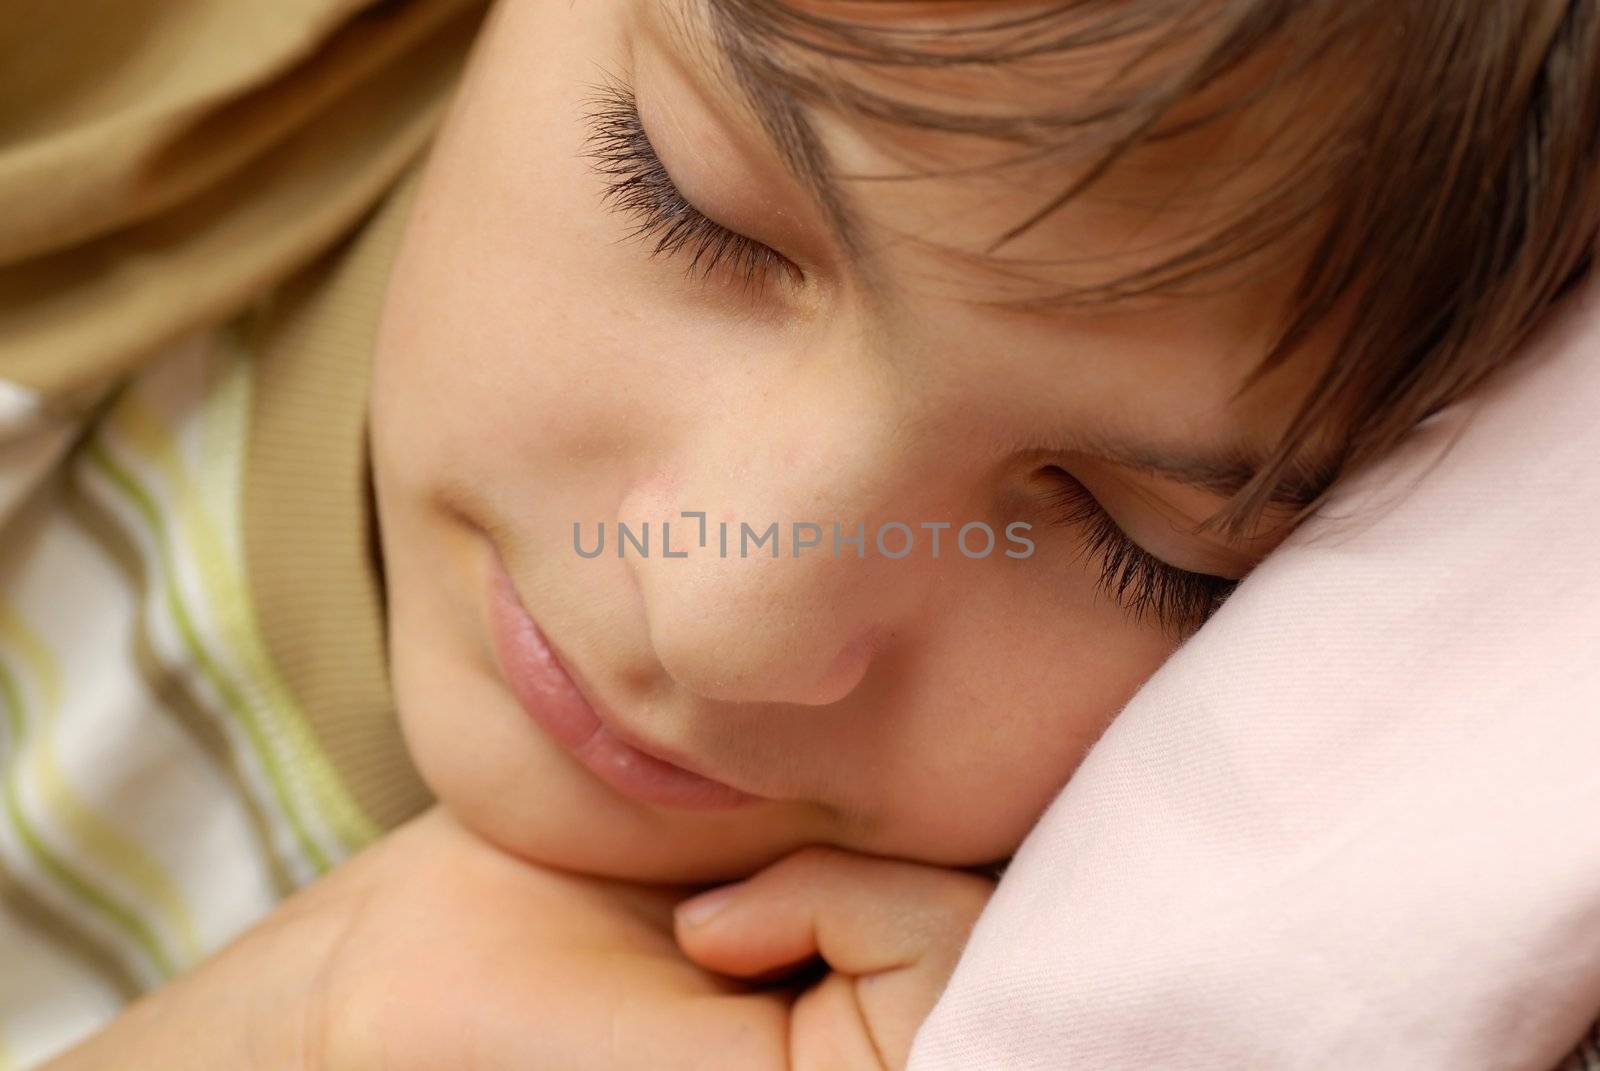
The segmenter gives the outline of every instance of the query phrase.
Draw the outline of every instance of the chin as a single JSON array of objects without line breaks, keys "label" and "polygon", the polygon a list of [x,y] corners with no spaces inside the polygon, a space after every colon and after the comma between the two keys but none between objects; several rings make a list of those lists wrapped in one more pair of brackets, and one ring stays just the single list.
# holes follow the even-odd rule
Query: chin
[{"label": "chin", "polygon": [[774,837],[731,829],[723,837],[702,829],[675,829],[668,825],[606,815],[588,818],[574,817],[567,806],[552,806],[521,820],[489,800],[478,798],[452,800],[441,795],[442,802],[462,825],[507,854],[531,863],[599,877],[646,884],[693,885],[741,880],[773,863],[800,845],[779,844]]}]

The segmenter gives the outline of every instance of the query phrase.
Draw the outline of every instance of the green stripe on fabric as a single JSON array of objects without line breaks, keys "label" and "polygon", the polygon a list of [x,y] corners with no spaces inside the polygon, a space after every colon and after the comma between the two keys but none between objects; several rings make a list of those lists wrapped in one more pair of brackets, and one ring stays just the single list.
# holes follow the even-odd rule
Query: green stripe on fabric
[{"label": "green stripe on fabric", "polygon": [[4,700],[13,739],[17,742],[15,754],[0,779],[3,789],[6,813],[24,846],[37,863],[52,879],[127,935],[142,951],[159,977],[165,980],[177,974],[174,960],[158,937],[139,915],[73,868],[52,851],[29,820],[22,806],[15,776],[22,766],[21,759],[28,749],[27,722],[17,681],[4,660],[0,658],[0,699]]},{"label": "green stripe on fabric", "polygon": [[58,950],[64,957],[76,961],[85,972],[98,977],[127,1004],[143,994],[146,988],[112,949],[99,942],[94,934],[86,931],[77,920],[39,897],[0,859],[0,908],[26,927],[31,934]]},{"label": "green stripe on fabric", "polygon": [[[283,899],[298,887],[273,836],[275,821],[246,778],[238,756],[218,723],[218,716],[185,686],[184,678],[163,664],[153,641],[149,622],[143,613],[135,613],[133,621],[133,658],[141,680],[159,705],[158,709],[183,731],[210,760],[234,797],[240,801],[276,898]],[[85,492],[75,480],[67,482],[63,497],[64,516],[119,570],[129,588],[143,596],[149,592],[153,583],[142,554],[114,515]]]},{"label": "green stripe on fabric", "polygon": [[248,702],[204,648],[193,621],[177,587],[170,534],[162,516],[148,492],[111,457],[97,436],[83,447],[93,466],[128,498],[151,529],[162,564],[162,593],[188,652],[245,733],[257,755],[275,797],[308,860],[319,875],[331,868],[328,858],[311,833],[289,789],[280,758]]},{"label": "green stripe on fabric", "polygon": [[114,880],[130,889],[161,916],[164,929],[174,937],[186,962],[201,959],[201,945],[193,914],[184,900],[179,883],[134,839],[125,834],[73,789],[57,757],[52,734],[59,719],[62,691],[59,669],[47,644],[22,618],[13,607],[0,602],[0,638],[7,642],[33,675],[43,699],[40,716],[33,721],[30,740],[34,745],[31,771],[44,808],[81,851],[117,876]]},{"label": "green stripe on fabric", "polygon": [[[251,590],[240,570],[226,567],[215,554],[201,561],[208,574],[228,586],[229,623],[240,638],[241,653],[254,680],[259,680],[290,730],[290,741],[296,752],[296,771],[317,802],[319,814],[348,854],[361,850],[382,834],[382,830],[350,794],[334,766],[317,741],[309,721],[273,661],[260,626]],[[205,413],[210,427],[219,432],[225,442],[238,445],[239,455],[230,459],[226,477],[236,482],[243,479],[239,465],[243,465],[253,381],[253,355],[238,345],[237,332],[230,328],[221,335],[229,343],[215,367],[220,373],[217,388],[209,393]],[[208,474],[216,478],[215,466],[221,464],[221,454],[207,451],[202,462],[211,462]],[[186,494],[195,495],[192,483],[187,483]]]},{"label": "green stripe on fabric", "polygon": [[[273,667],[256,626],[250,596],[238,573],[230,568],[215,524],[204,510],[203,501],[183,463],[172,435],[131,388],[107,418],[118,435],[154,463],[172,488],[182,533],[187,537],[221,627],[233,640],[247,678],[262,687],[265,708],[278,730],[276,738],[289,753],[289,773],[308,790],[315,809],[346,853],[353,853],[377,837],[380,831],[353,802],[317,745],[304,718]],[[231,376],[248,375],[248,370],[236,363]]]}]

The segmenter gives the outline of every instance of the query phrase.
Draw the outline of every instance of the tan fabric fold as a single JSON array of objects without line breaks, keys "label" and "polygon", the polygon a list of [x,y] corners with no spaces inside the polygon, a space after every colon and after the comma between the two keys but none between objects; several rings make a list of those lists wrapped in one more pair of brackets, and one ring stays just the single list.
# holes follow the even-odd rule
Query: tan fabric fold
[{"label": "tan fabric fold", "polygon": [[429,799],[403,748],[394,719],[383,655],[382,592],[368,495],[365,423],[369,371],[380,301],[413,177],[457,83],[487,5],[486,0],[279,0],[263,5],[220,0],[85,0],[69,5],[17,0],[0,7],[0,380],[38,394],[47,412],[83,418],[125,378],[198,328],[223,324],[253,307],[245,332],[256,357],[243,500],[246,569],[267,650],[347,789],[367,816],[384,828],[415,812]]},{"label": "tan fabric fold", "polygon": [[[293,126],[293,112],[280,98],[311,99],[330,86],[354,84],[379,56],[366,57],[348,69],[338,64],[335,49],[300,71],[294,68],[362,4],[362,0],[270,4],[176,4],[166,0],[104,0],[67,5],[21,0],[0,9],[0,42],[9,42],[0,71],[0,100],[12,102],[1,129],[8,164],[0,175],[0,200],[29,197],[36,210],[0,220],[0,259],[14,261],[114,227],[176,201],[221,172],[239,147],[263,147]],[[259,117],[273,121],[236,125],[172,160],[161,159],[170,149],[195,139],[197,120],[244,95]],[[376,38],[377,25],[360,19],[338,36]],[[249,92],[288,73],[270,93]],[[201,155],[212,156],[213,164],[195,166]]]},{"label": "tan fabric fold", "polygon": [[[309,262],[349,230],[423,147],[457,78],[484,6],[473,0],[421,0],[373,5],[328,35],[328,24],[350,10],[350,0],[300,1],[257,26],[225,11],[258,6],[214,2],[169,6],[146,28],[136,68],[179,47],[215,52],[212,61],[181,64],[169,83],[148,72],[107,78],[127,95],[120,103],[63,75],[0,93],[0,127],[6,139],[0,154],[0,376],[39,390],[49,399],[83,398],[191,329],[220,321]],[[27,11],[52,33],[71,37],[71,25],[29,3],[0,21],[0,69],[30,53]],[[101,60],[90,48],[74,67]],[[78,27],[76,40],[95,38]]]}]

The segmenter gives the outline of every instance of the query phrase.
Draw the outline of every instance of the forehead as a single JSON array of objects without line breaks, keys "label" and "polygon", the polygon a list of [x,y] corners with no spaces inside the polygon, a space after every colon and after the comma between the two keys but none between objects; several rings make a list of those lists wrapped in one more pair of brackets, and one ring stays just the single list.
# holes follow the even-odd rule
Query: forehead
[{"label": "forehead", "polygon": [[[1148,136],[1077,196],[1041,216],[1039,210],[1083,175],[1137,112],[1107,105],[1173,74],[1211,44],[1179,19],[1112,28],[1012,20],[1006,38],[1015,53],[1043,34],[1078,38],[1001,63],[943,65],[927,57],[973,48],[975,12],[996,26],[995,11],[1028,6],[874,3],[793,5],[801,11],[848,8],[852,23],[895,32],[892,47],[917,42],[917,62],[869,62],[837,41],[782,42],[757,52],[772,4],[709,0],[676,0],[652,9],[667,14],[668,36],[704,63],[727,97],[742,100],[756,123],[762,110],[789,105],[815,143],[825,179],[861,225],[887,290],[966,303],[962,338],[988,338],[990,345],[944,355],[950,383],[1040,381],[1041,422],[1052,411],[1063,424],[1138,431],[1138,415],[1117,413],[1116,404],[1165,414],[1170,442],[1211,443],[1249,439],[1261,453],[1277,439],[1318,368],[1296,361],[1239,400],[1233,390],[1265,351],[1309,242],[1284,235],[1233,264],[1218,256],[1180,285],[1077,301],[1060,298],[1117,282],[1153,278],[1152,269],[1176,260],[1272,197],[1313,135],[1308,101],[1331,99],[1289,79],[1273,83],[1273,63],[1248,65],[1164,111]],[[1107,116],[1106,122],[1044,130],[1037,117],[1075,113]],[[997,250],[994,239],[1037,214],[1035,224]]]},{"label": "forehead", "polygon": [[[763,116],[785,110],[819,142],[808,165],[827,172],[818,178],[870,224],[879,240],[921,247],[927,261],[964,270],[963,284],[998,287],[993,296],[1020,300],[1128,292],[1131,279],[1168,292],[1185,271],[1154,271],[1177,260],[1207,259],[1216,270],[1233,254],[1247,254],[1254,270],[1291,263],[1327,219],[1312,208],[1322,170],[1312,165],[1351,94],[1335,89],[1353,73],[1330,36],[1319,63],[1302,53],[1306,33],[1212,64],[1228,28],[1214,0],[1049,4],[988,0],[984,3],[824,2],[820,0],[678,0],[666,6],[684,41]],[[1195,69],[1205,64],[1223,68],[1202,77]]]}]

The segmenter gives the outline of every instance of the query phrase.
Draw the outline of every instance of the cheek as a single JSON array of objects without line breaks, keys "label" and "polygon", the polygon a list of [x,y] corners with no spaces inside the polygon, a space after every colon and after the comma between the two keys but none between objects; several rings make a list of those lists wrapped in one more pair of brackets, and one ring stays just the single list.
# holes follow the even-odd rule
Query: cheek
[{"label": "cheek", "polygon": [[592,78],[596,58],[615,54],[615,30],[601,5],[502,4],[481,40],[447,123],[434,145],[390,282],[375,371],[373,416],[381,447],[416,471],[419,458],[436,473],[469,470],[491,483],[511,472],[526,473],[530,459],[558,456],[578,460],[615,450],[614,434],[627,426],[632,393],[616,390],[649,327],[608,264],[615,238],[599,215],[597,185],[584,158],[581,87]]},{"label": "cheek", "polygon": [[901,667],[895,708],[903,712],[871,746],[878,752],[877,767],[889,771],[892,786],[881,792],[885,807],[868,849],[960,866],[1009,856],[1075,771],[1085,754],[1131,697],[1172,652],[1172,642],[1151,629],[1132,626],[1102,605],[1091,613],[1052,586],[1053,577],[1020,567],[1011,581],[962,591],[939,617],[945,628],[918,665]]},{"label": "cheek", "polygon": [[[372,423],[386,559],[392,562],[393,633],[420,641],[396,647],[397,685],[420,764],[442,794],[496,801],[485,814],[515,798],[535,816],[549,810],[512,786],[541,780],[504,764],[523,745],[511,721],[468,753],[434,697],[461,703],[460,665],[474,660],[487,667],[487,652],[432,643],[438,636],[480,636],[478,554],[440,504],[497,525],[556,614],[582,591],[564,571],[572,521],[617,516],[619,502],[667,455],[687,452],[717,419],[761,429],[759,377],[736,374],[765,344],[756,327],[717,326],[674,305],[639,246],[617,242],[625,228],[601,209],[598,182],[583,159],[582,87],[594,78],[594,57],[613,55],[603,4],[502,4],[430,162],[391,281],[375,366]],[[1067,779],[1097,735],[1171,649],[1160,635],[1123,626],[1116,611],[1073,599],[1087,589],[1041,574],[1043,564],[1002,583],[976,585],[934,617],[917,665],[901,667],[887,702],[841,753],[863,757],[839,791],[860,803],[851,846],[960,865],[1007,856]],[[509,709],[504,695],[484,676],[475,705]],[[635,632],[641,615],[621,596],[615,605]]]}]

